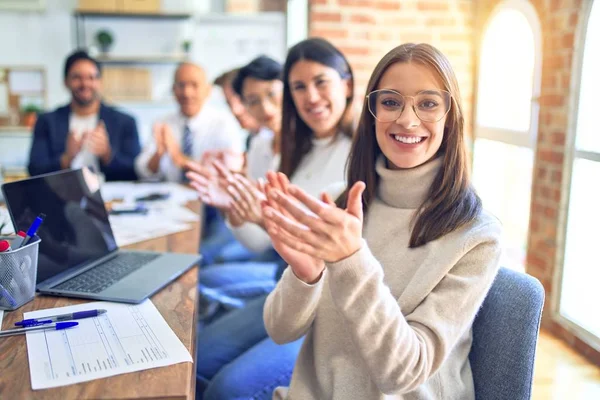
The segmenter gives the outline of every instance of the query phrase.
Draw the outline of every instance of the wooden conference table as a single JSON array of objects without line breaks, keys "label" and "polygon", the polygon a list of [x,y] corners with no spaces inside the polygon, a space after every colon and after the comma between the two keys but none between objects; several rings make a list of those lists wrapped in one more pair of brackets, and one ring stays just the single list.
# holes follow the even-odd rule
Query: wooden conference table
[{"label": "wooden conference table", "polygon": [[[195,399],[195,365],[191,363],[183,363],[110,377],[62,387],[32,391],[25,335],[19,335],[0,339],[0,399],[58,399],[62,400],[75,399]],[[196,325],[198,266],[195,266],[173,282],[151,297],[152,302],[195,360],[196,356]],[[164,236],[123,247],[125,249],[179,252],[197,254],[200,236],[200,221],[191,224],[194,229]],[[21,320],[24,312],[66,306],[88,302],[87,300],[73,299],[38,295],[34,300],[15,311],[5,312],[2,329],[13,327],[14,322]],[[193,211],[200,213],[200,202],[191,202],[186,205]]]}]

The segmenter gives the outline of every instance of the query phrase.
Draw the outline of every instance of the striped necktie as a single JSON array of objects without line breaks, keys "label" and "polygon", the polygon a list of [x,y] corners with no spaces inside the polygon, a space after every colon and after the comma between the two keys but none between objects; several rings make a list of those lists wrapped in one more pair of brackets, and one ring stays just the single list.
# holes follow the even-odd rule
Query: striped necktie
[{"label": "striped necktie", "polygon": [[[189,158],[192,156],[193,146],[193,138],[192,133],[187,123],[184,128],[182,140],[182,151],[185,156]],[[182,169],[181,174],[181,178],[182,182],[186,183],[189,181],[185,175],[186,171],[185,169]]]},{"label": "striped necktie", "polygon": [[190,131],[189,125],[186,124],[183,131],[182,144],[182,150],[184,155],[188,157],[192,156],[193,146],[193,139],[191,129]]}]

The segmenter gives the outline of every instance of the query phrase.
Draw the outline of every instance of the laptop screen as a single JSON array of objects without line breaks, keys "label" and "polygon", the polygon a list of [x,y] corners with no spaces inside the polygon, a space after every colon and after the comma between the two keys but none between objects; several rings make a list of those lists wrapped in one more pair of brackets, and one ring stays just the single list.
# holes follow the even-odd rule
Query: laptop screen
[{"label": "laptop screen", "polygon": [[42,239],[39,249],[37,284],[71,269],[95,260],[117,249],[117,247],[100,192],[100,186],[97,176],[88,168],[73,170],[68,170],[5,184],[3,188],[5,199],[11,214],[16,230],[26,231],[39,213],[44,213],[46,217],[36,234]]}]

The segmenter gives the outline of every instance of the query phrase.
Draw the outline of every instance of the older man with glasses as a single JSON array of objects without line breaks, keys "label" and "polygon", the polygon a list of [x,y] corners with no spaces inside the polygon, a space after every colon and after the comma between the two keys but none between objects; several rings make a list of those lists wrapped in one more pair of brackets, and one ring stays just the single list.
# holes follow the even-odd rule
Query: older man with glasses
[{"label": "older man with glasses", "polygon": [[28,168],[31,176],[65,169],[89,166],[103,174],[106,180],[135,180],[134,161],[140,151],[140,147],[136,122],[132,117],[104,104],[101,99],[101,65],[84,51],[75,51],[66,60],[64,70],[64,84],[71,93],[71,103],[39,117],[35,126]]}]

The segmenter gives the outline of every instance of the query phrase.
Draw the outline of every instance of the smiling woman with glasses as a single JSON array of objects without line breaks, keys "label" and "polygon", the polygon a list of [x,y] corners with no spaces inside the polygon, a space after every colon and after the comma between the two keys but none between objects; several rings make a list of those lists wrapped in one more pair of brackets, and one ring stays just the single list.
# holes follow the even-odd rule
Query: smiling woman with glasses
[{"label": "smiling woman with glasses", "polygon": [[470,184],[463,128],[464,123],[456,78],[447,57],[428,44],[405,44],[390,51],[377,65],[368,83],[365,102],[350,154],[347,173],[347,187],[334,203],[333,192],[314,197],[295,185],[285,185],[282,177],[269,173],[268,204],[264,206],[265,224],[275,248],[289,265],[264,306],[265,327],[275,343],[289,343],[306,334],[289,387],[277,389],[273,399],[421,399],[475,399],[474,385],[468,356],[472,341],[472,322],[498,270],[501,228],[497,219],[482,210],[481,202]]}]

